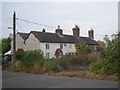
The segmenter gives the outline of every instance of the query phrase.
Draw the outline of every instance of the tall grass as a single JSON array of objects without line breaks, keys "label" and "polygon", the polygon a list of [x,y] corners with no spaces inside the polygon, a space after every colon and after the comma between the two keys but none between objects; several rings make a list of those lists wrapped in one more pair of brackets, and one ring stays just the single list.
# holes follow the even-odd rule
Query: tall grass
[{"label": "tall grass", "polygon": [[66,61],[67,59],[67,64],[70,66],[86,66],[84,67],[89,66],[90,66],[90,64],[98,59],[98,56],[97,55],[87,54],[83,54],[76,56],[77,55],[69,56],[65,56]]}]

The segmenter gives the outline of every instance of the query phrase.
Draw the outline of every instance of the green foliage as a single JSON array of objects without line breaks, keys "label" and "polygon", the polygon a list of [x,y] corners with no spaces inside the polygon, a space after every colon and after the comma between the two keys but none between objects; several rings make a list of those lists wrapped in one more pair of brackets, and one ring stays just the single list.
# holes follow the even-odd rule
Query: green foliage
[{"label": "green foliage", "polygon": [[22,60],[25,55],[25,52],[16,52],[16,60]]},{"label": "green foliage", "polygon": [[[119,63],[117,62],[120,62],[120,58],[119,54],[120,50],[119,52],[119,46],[118,48],[120,40],[118,37],[118,34],[113,34],[112,36],[112,40],[109,39],[107,35],[104,37],[104,40],[106,44],[106,47],[105,48],[101,50],[100,55],[101,59],[99,60],[100,62],[100,66],[101,64],[100,68],[99,66],[99,64],[97,63],[92,66],[92,70],[93,72],[97,72],[97,74],[100,74],[101,73],[109,75],[114,74],[118,74],[120,70],[119,66],[118,68]],[[97,69],[94,67],[99,67],[99,68]]]},{"label": "green foliage", "polygon": [[45,32],[45,29],[43,28],[42,32]]},{"label": "green foliage", "polygon": [[23,56],[20,61],[21,68],[24,70],[27,70],[28,72],[33,68],[34,64],[38,63],[40,66],[43,65],[44,61],[43,59],[44,59],[41,51],[39,50],[36,50],[32,51],[27,51],[23,54],[25,55],[21,54],[19,55],[23,55]]},{"label": "green foliage", "polygon": [[100,62],[96,62],[91,64],[92,68],[91,69],[93,72],[97,74],[101,73],[102,65]]},{"label": "green foliage", "polygon": [[93,50],[84,44],[75,44],[76,51],[78,55],[83,54],[90,54],[92,51]]},{"label": "green foliage", "polygon": [[0,54],[2,54],[2,43],[0,43]]},{"label": "green foliage", "polygon": [[104,51],[102,50],[105,49],[105,45],[104,41],[102,41],[98,40],[97,43],[99,44],[98,47],[98,51],[100,52]]},{"label": "green foliage", "polygon": [[42,73],[52,71],[56,72],[58,68],[57,68],[58,66],[62,68],[62,70],[65,70],[67,68],[67,64],[66,60],[62,59],[64,58],[57,59],[51,58],[53,59],[44,59],[42,51],[38,50],[34,50],[34,51],[19,52],[17,52],[16,57],[18,61],[17,60],[18,65],[16,67],[17,71],[34,72],[32,73]]},{"label": "green foliage", "polygon": [[2,54],[3,54],[10,50],[11,48],[11,44],[10,46],[11,40],[11,38],[10,37],[2,39]]}]

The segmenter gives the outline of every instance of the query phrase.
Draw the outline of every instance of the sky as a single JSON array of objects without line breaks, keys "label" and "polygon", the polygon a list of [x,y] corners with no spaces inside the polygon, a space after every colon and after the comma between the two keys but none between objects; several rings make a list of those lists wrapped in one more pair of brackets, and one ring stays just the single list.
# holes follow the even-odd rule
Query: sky
[{"label": "sky", "polygon": [[[80,28],[80,36],[83,36],[88,37],[88,30],[92,29],[93,27],[95,40],[103,40],[105,34],[106,35],[107,34],[109,36],[118,32],[118,1],[114,2],[110,0],[110,2],[87,2],[79,2],[75,0],[70,0],[70,2],[64,0],[60,1],[54,0],[49,0],[49,2],[45,0],[42,0],[42,2],[8,2],[9,0],[4,1],[6,2],[2,2],[2,34],[0,33],[1,36],[0,37],[5,38],[9,36],[9,34],[12,34],[12,29],[8,29],[8,27],[12,27],[13,19],[13,14],[14,10],[16,12],[16,16],[18,19],[16,20],[17,32],[25,32],[29,33],[31,31],[42,31],[43,27],[46,31],[46,32],[50,32],[54,33],[56,28],[60,25],[60,28],[63,29],[63,34],[66,34],[73,35],[72,28],[74,28],[75,25],[78,25]],[[39,23],[39,25],[19,20],[19,19],[23,19],[32,22]]]}]

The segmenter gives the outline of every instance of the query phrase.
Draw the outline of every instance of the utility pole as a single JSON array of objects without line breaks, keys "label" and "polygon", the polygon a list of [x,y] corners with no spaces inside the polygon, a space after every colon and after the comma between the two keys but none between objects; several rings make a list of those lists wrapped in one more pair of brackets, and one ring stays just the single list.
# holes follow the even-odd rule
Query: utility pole
[{"label": "utility pole", "polygon": [[13,60],[12,63],[13,61],[13,65],[16,59],[16,13],[14,11],[13,18]]}]

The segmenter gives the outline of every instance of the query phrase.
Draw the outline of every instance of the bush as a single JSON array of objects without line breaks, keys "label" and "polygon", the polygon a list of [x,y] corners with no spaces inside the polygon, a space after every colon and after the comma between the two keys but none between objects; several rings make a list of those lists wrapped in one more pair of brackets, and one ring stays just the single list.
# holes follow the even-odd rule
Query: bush
[{"label": "bush", "polygon": [[102,66],[103,65],[99,62],[95,62],[91,64],[91,71],[92,71],[97,74],[100,74],[102,69],[103,69]]},{"label": "bush", "polygon": [[118,42],[120,42],[120,39],[118,39],[118,35],[116,34],[117,35],[112,35],[112,40],[109,39],[107,35],[104,37],[104,41],[106,42],[106,47],[100,50],[100,58],[102,59],[98,60],[101,62],[99,63],[96,62],[95,64],[91,65],[92,70],[93,72],[97,72],[97,74],[104,74],[109,75],[114,74],[118,74],[120,70],[120,66],[119,68],[118,65],[120,61],[119,52],[120,52],[118,46],[119,45]]},{"label": "bush", "polygon": [[60,70],[64,70],[67,69],[67,63],[65,59],[64,58],[54,59],[55,58],[45,60],[43,56],[43,53],[39,50],[36,50],[32,51],[20,52],[16,54],[17,60],[18,60],[20,61],[16,61],[15,65],[16,67],[15,66],[15,71],[22,71],[36,73],[42,73],[52,71],[56,72],[58,69],[58,67],[63,68]]},{"label": "bush", "polygon": [[20,60],[24,57],[25,53],[26,52],[16,52],[16,59],[19,60]]}]

